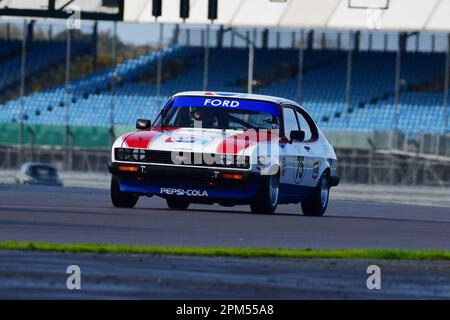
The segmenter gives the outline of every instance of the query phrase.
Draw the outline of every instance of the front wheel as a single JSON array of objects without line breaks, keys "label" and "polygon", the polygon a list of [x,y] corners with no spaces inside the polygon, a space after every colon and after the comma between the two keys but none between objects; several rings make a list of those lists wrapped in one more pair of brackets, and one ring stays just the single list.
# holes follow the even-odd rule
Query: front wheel
[{"label": "front wheel", "polygon": [[120,191],[120,186],[117,177],[113,176],[111,180],[111,190],[110,188],[111,195],[111,199],[114,207],[127,208],[133,208],[136,204],[139,198],[139,196],[135,194],[131,193],[125,192]]},{"label": "front wheel", "polygon": [[251,210],[253,213],[262,214],[273,214],[275,211],[278,203],[279,191],[279,175],[271,175],[263,185],[262,185],[260,190],[250,204]]},{"label": "front wheel", "polygon": [[328,171],[325,172],[320,179],[316,187],[306,199],[302,201],[301,205],[304,216],[323,216],[327,208],[329,198],[330,182],[330,175]]}]

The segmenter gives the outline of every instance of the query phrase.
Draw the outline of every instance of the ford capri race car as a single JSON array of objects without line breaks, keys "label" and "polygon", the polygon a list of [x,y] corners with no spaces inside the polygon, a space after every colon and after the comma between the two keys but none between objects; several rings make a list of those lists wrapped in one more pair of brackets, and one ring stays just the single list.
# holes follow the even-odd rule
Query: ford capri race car
[{"label": "ford capri race car", "polygon": [[185,209],[192,203],[212,204],[216,203],[226,206],[249,204],[252,212],[269,214],[275,212],[277,204],[300,203],[304,215],[320,216],[324,214],[328,204],[330,187],[338,185],[339,179],[336,173],[336,156],[334,150],[308,113],[296,103],[285,99],[261,95],[205,92],[185,92],[174,95],[163,108],[153,124],[148,120],[139,119],[136,123],[138,131],[122,135],[114,142],[109,169],[112,175],[111,186],[111,200],[115,207],[134,207],[140,196],[159,196],[165,199],[169,208]]}]

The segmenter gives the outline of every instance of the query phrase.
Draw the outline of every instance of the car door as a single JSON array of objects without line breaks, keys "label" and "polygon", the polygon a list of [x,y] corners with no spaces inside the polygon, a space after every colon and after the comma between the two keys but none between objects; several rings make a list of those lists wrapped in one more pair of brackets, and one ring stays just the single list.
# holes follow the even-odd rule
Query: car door
[{"label": "car door", "polygon": [[304,157],[304,165],[305,167],[304,174],[300,183],[301,185],[305,186],[312,187],[316,186],[318,178],[318,173],[320,165],[320,162],[317,156],[321,152],[318,149],[319,144],[317,142],[318,134],[317,129],[314,124],[311,118],[307,115],[305,111],[299,108],[295,108],[296,115],[299,125],[300,130],[305,133],[303,141],[296,142],[297,152]]},{"label": "car door", "polygon": [[280,146],[281,174],[280,172],[281,193],[288,197],[297,197],[301,196],[305,180],[305,179],[310,173],[310,169],[308,163],[311,157],[311,151],[306,143],[299,141],[290,139],[290,135],[291,131],[300,129],[296,111],[294,106],[285,105],[287,106],[283,106],[283,118],[284,142]]}]

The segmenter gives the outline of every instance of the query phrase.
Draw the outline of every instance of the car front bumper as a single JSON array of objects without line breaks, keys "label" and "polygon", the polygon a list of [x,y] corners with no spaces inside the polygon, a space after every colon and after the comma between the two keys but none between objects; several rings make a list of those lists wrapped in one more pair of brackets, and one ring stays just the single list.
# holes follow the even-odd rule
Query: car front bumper
[{"label": "car front bumper", "polygon": [[[257,172],[250,171],[184,167],[134,164],[133,165],[117,162],[108,164],[110,173],[117,177],[119,181],[121,191],[135,193],[143,195],[157,195],[165,198],[173,196],[189,198],[191,202],[208,203],[221,202],[225,204],[229,202],[233,204],[241,202],[247,202],[255,197],[261,186],[261,184],[267,176],[261,175]],[[118,167],[123,165],[137,167],[136,172],[131,172],[121,171]],[[225,178],[224,174],[240,177],[239,179]]]}]

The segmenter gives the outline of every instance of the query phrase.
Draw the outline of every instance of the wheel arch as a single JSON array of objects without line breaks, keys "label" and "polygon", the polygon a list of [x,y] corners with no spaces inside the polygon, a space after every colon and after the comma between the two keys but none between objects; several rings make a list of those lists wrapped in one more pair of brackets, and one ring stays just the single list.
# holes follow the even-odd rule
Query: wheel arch
[{"label": "wheel arch", "polygon": [[319,167],[319,173],[316,180],[316,187],[320,181],[320,179],[326,171],[331,177],[331,166],[328,160],[324,160],[326,161],[322,161]]},{"label": "wheel arch", "polygon": [[268,171],[268,175],[279,175],[280,177],[280,169],[281,169],[279,164],[277,163],[276,163],[272,165]]}]

